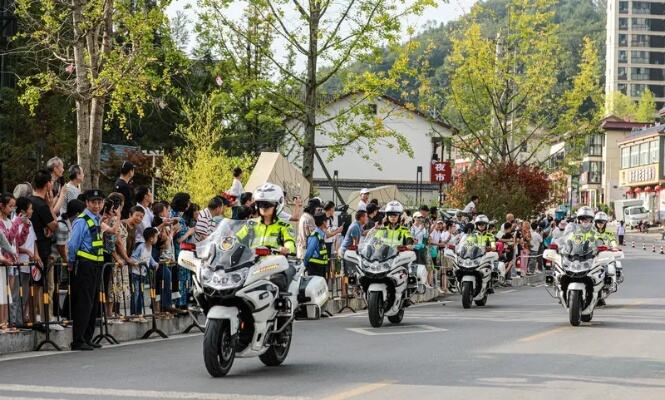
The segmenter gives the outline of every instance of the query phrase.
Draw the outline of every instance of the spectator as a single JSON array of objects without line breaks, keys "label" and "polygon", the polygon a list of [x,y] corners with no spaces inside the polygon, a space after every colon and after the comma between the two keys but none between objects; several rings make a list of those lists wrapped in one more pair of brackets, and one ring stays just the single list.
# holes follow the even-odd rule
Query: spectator
[{"label": "spectator", "polygon": [[144,296],[143,289],[147,274],[148,268],[157,269],[158,264],[152,256],[152,246],[156,244],[158,239],[158,230],[153,227],[148,227],[142,231],[143,241],[137,245],[132,254],[132,258],[136,265],[131,272],[131,280],[133,289],[131,303],[131,313],[137,322],[146,322],[142,316],[144,303]]},{"label": "spectator", "polygon": [[[33,275],[33,282],[39,289],[42,286],[41,279],[48,279],[48,287],[53,289],[54,277],[53,270],[49,269],[46,275],[42,273],[51,251],[51,241],[53,233],[57,230],[57,222],[54,216],[51,206],[52,187],[53,183],[51,173],[45,170],[40,170],[35,175],[33,185],[34,194],[29,197],[33,207],[33,212],[31,220],[36,236],[36,247],[37,251],[34,257],[37,269]],[[38,298],[41,306],[42,297],[41,294]],[[51,302],[49,308],[53,307]]]},{"label": "spectator", "polygon": [[[10,328],[14,329],[17,325],[16,315],[18,311],[14,302],[9,306],[8,297],[11,296],[13,301],[15,284],[16,268],[12,265],[16,261],[17,255],[15,244],[15,238],[19,231],[20,226],[22,225],[20,219],[15,226],[9,218],[12,213],[16,203],[12,194],[5,193],[0,195],[0,236],[0,246],[1,250],[0,263],[4,264],[0,269],[0,284],[5,285],[0,290],[0,295],[2,299],[0,311],[0,325],[1,329]],[[9,289],[13,293],[6,293]]]},{"label": "spectator", "polygon": [[529,259],[528,266],[528,273],[533,274],[536,270],[538,266],[538,256],[540,253],[541,247],[543,243],[543,239],[540,233],[538,232],[539,226],[538,222],[534,221],[531,225],[530,236],[531,236],[529,253],[531,255]]},{"label": "spectator", "polygon": [[17,185],[14,189],[13,194],[16,199],[23,197],[28,197],[32,195],[33,193],[32,185],[28,182],[24,182]]},{"label": "spectator", "polygon": [[565,219],[559,221],[555,221],[557,225],[552,231],[551,236],[551,243],[556,243],[559,239],[563,237],[566,231],[568,223]]},{"label": "spectator", "polygon": [[126,246],[127,253],[131,255],[133,251],[136,246],[136,233],[138,229],[142,224],[144,216],[144,209],[139,206],[133,206],[130,210],[129,218],[123,220],[123,224],[124,224],[127,230],[127,240],[125,244]]},{"label": "spectator", "polygon": [[[124,161],[121,167],[119,178],[116,180],[114,188],[115,192],[121,193],[124,197],[125,201],[121,214],[121,219],[128,219],[130,211],[134,204],[134,190],[131,181],[133,179],[135,172],[135,165],[129,161]],[[137,199],[137,203],[142,203]]]},{"label": "spectator", "polygon": [[355,221],[350,225],[348,229],[339,251],[340,258],[344,259],[343,258],[344,253],[349,247],[353,245],[357,246],[358,245],[363,234],[363,229],[362,227],[366,225],[367,221],[367,212],[360,210],[356,212],[355,217]]},{"label": "spectator", "polygon": [[617,232],[618,242],[620,246],[623,246],[624,242],[625,230],[624,221],[620,221],[619,224],[619,226],[617,228]]},{"label": "spectator", "polygon": [[369,189],[365,188],[364,188],[360,190],[360,200],[357,207],[357,211],[366,211],[368,199],[369,199]]},{"label": "spectator", "polygon": [[46,162],[46,167],[51,176],[52,185],[50,190],[51,190],[50,204],[54,214],[57,214],[65,203],[64,192],[61,190],[64,185],[64,179],[63,177],[65,170],[63,161],[58,157],[53,157]]},{"label": "spectator", "polygon": [[327,215],[320,211],[315,213],[314,218],[316,228],[308,238],[306,247],[306,251],[303,258],[304,264],[310,276],[319,276],[325,278],[327,275],[329,260],[329,252],[325,242],[326,232],[328,228],[327,223]]},{"label": "spectator", "polygon": [[[68,259],[67,246],[71,236],[71,227],[72,223],[86,208],[84,203],[77,199],[73,199],[68,202],[65,213],[61,214],[58,221],[58,227],[55,233],[55,238],[52,250],[52,256],[55,261],[61,265],[66,265]],[[63,269],[56,269],[56,279],[60,283],[65,272]],[[69,309],[65,306],[62,310],[57,310],[59,316],[65,316],[70,319],[73,317],[67,313],[62,312]],[[66,298],[65,303],[68,304],[72,298]],[[25,207],[17,205],[17,209]],[[59,303],[55,302],[56,309]],[[69,275],[66,280],[70,281]],[[27,262],[27,259],[20,262]],[[26,273],[26,278],[30,275]],[[16,204],[21,203],[18,200]]]},{"label": "spectator", "polygon": [[379,214],[379,210],[378,206],[371,202],[367,205],[366,209],[368,218],[368,222],[367,223],[363,228],[364,231],[368,231],[374,228],[376,224],[375,217]]},{"label": "spectator", "polygon": [[[199,213],[199,217],[196,222],[194,239],[196,242],[200,242],[206,239],[209,235],[213,233],[217,225],[216,219],[223,216],[225,212],[225,207],[230,205],[227,199],[220,196],[214,196],[209,202],[207,207]],[[243,205],[239,206],[243,208]]]},{"label": "spectator", "polygon": [[[514,216],[512,213],[507,213],[509,214],[506,214],[506,222],[510,223],[511,227],[514,222]],[[501,239],[504,235],[506,233],[504,230],[504,228],[505,224],[502,224],[501,228],[497,234],[497,236],[496,234],[497,239]]]},{"label": "spectator", "polygon": [[[124,197],[121,193],[115,192],[109,195],[105,201],[101,216],[101,227],[104,245],[104,257],[103,280],[104,292],[107,299],[111,300],[111,295],[112,279],[116,263],[118,259],[116,252],[117,237],[120,230],[121,222],[121,211],[124,205]],[[113,305],[110,300],[105,303],[106,311],[106,316],[111,317],[113,313]]]},{"label": "spectator", "polygon": [[160,301],[155,304],[156,308],[155,312],[165,312],[174,311],[172,304],[172,292],[173,288],[172,275],[172,267],[175,262],[174,241],[174,237],[177,231],[177,219],[170,218],[171,212],[169,205],[158,201],[153,207],[154,216],[153,225],[158,231],[158,240],[156,244],[152,246],[152,255],[153,259],[158,261],[160,265],[157,271],[156,282],[157,291],[160,297]]},{"label": "spectator", "polygon": [[325,233],[325,241],[328,257],[329,259],[333,259],[335,256],[335,251],[337,247],[338,243],[338,236],[343,232],[343,227],[337,227],[337,221],[335,217],[335,203],[329,201],[324,205],[323,210],[326,216],[327,223]]},{"label": "spectator", "polygon": [[306,247],[309,236],[313,233],[316,228],[313,215],[322,207],[321,202],[318,198],[313,198],[309,200],[307,207],[304,210],[304,212],[299,221],[298,227],[297,246],[297,257],[301,260],[304,256]]},{"label": "spectator", "polygon": [[80,196],[81,192],[80,185],[82,184],[84,177],[84,173],[82,168],[78,165],[71,165],[68,170],[68,181],[62,190],[63,190],[64,194],[63,193],[64,199],[61,207],[59,210],[59,215],[65,215],[67,212],[67,207],[70,201],[76,199]]},{"label": "spectator", "polygon": [[[73,321],[73,341],[71,346],[72,350],[90,350],[101,347],[101,345],[92,343],[95,326],[95,318],[99,304],[98,292],[104,258],[104,251],[102,239],[100,214],[104,205],[104,195],[98,190],[89,190],[85,193],[86,203],[86,209],[73,223],[72,230],[67,252],[69,268],[74,271],[72,277],[72,287],[73,299],[72,303]],[[41,185],[36,184],[37,189]],[[38,207],[34,213],[38,213]]]},{"label": "spectator", "polygon": [[241,168],[237,167],[233,169],[233,180],[230,190],[229,188],[229,193],[236,198],[236,203],[233,205],[241,205],[240,198],[244,191],[244,189],[241,181],[243,172]]},{"label": "spectator", "polygon": [[[16,244],[18,251],[18,261],[22,264],[27,264],[35,260],[35,249],[36,235],[30,220],[33,213],[33,207],[28,197],[19,197],[16,201],[16,215],[14,218],[13,223],[20,219],[22,226],[22,232],[17,236]],[[32,322],[31,314],[32,306],[30,302],[29,290],[31,278],[31,268],[27,265],[22,265],[19,270],[18,280],[23,294],[19,302],[23,307],[21,314],[21,321],[24,326],[29,322]]]},{"label": "spectator", "polygon": [[153,195],[150,188],[145,186],[141,186],[136,189],[135,195],[137,203],[136,205],[142,208],[144,214],[142,223],[137,229],[135,237],[136,242],[139,243],[143,241],[143,230],[147,228],[152,226],[154,215],[151,209],[153,201]]},{"label": "spectator", "polygon": [[[283,209],[278,216],[280,220],[287,222],[299,222],[303,212],[302,205],[302,199],[298,196],[294,196],[292,200],[293,200],[292,214],[290,214]],[[284,200],[288,199],[286,191],[284,193]]]},{"label": "spectator", "polygon": [[477,212],[478,205],[479,201],[479,197],[475,195],[474,194],[471,198],[469,203],[464,207],[463,211],[466,215],[470,217],[476,214]]},{"label": "spectator", "polygon": [[425,218],[420,211],[414,214],[414,223],[410,230],[414,243],[413,249],[416,254],[416,263],[426,266],[428,273],[428,284],[432,285],[432,279],[433,275],[431,266],[427,263],[427,241],[429,236],[428,231],[424,223]]},{"label": "spectator", "polygon": [[[244,211],[248,208],[252,208],[254,203],[253,196],[253,192],[245,192],[241,194],[239,200],[239,204],[232,207],[232,214],[231,218],[236,220],[241,219],[247,219],[245,218],[239,218],[239,212]],[[242,209],[245,208],[245,210]]]},{"label": "spectator", "polygon": [[[439,270],[439,267],[443,266],[444,262],[443,252],[450,238],[450,233],[447,226],[445,225],[443,220],[437,220],[429,237],[430,250],[433,261],[434,268]],[[441,272],[441,287],[444,291],[444,293],[447,292],[447,278],[444,269]]]},{"label": "spectator", "polygon": [[[175,195],[171,203],[171,214],[173,218],[177,218],[177,225],[175,230],[174,243],[175,257],[177,260],[181,243],[190,242],[193,238],[195,231],[196,220],[192,221],[195,217],[194,209],[190,209],[190,194],[180,192]],[[187,309],[187,300],[190,275],[190,271],[185,268],[177,267],[178,274],[174,274],[173,279],[174,285],[177,280],[178,285],[178,291],[173,293],[177,308],[183,309]],[[184,213],[189,210],[191,219]]]}]

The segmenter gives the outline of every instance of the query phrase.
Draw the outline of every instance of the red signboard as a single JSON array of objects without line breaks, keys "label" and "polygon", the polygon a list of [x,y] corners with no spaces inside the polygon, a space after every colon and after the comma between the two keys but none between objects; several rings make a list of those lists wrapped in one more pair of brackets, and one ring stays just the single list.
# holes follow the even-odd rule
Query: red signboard
[{"label": "red signboard", "polygon": [[430,183],[444,183],[446,184],[451,183],[451,166],[450,162],[432,161],[431,170]]}]

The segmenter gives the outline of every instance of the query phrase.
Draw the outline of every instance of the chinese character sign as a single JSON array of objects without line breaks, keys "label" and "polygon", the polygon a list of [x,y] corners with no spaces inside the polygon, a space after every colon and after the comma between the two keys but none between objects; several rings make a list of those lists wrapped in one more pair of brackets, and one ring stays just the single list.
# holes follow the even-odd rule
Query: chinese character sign
[{"label": "chinese character sign", "polygon": [[431,183],[446,183],[446,184],[451,182],[451,167],[450,162],[445,162],[433,161],[431,165],[431,175],[430,179]]}]

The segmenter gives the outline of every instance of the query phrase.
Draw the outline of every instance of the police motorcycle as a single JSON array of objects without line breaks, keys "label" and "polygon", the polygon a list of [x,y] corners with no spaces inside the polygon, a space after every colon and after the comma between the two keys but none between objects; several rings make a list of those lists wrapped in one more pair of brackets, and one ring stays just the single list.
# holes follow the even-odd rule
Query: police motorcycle
[{"label": "police motorcycle", "polygon": [[591,229],[594,214],[592,208],[584,206],[577,211],[577,224],[570,230],[566,229],[564,236],[551,244],[549,249],[544,251],[543,258],[551,263],[552,267],[550,275],[546,276],[546,286],[555,288],[554,294],[549,294],[558,299],[561,305],[568,310],[570,323],[574,326],[579,326],[581,322],[588,322],[592,320],[595,307],[599,304],[603,304],[604,300],[609,294],[605,287],[612,284],[612,277],[607,275],[608,265],[623,257],[623,253],[598,242],[594,233]]},{"label": "police motorcycle", "polygon": [[410,296],[416,292],[424,293],[427,274],[425,266],[412,264],[416,261],[416,256],[409,246],[395,246],[387,241],[382,235],[377,235],[374,229],[366,234],[357,248],[352,246],[344,253],[345,267],[349,276],[349,285],[360,285],[367,302],[369,319],[371,325],[376,328],[381,327],[386,315],[391,323],[398,324],[402,321],[405,308],[411,305]]},{"label": "police motorcycle", "polygon": [[609,220],[607,214],[601,211],[594,216],[594,221],[595,235],[597,244],[604,245],[613,251],[607,254],[614,256],[614,260],[607,265],[606,274],[612,280],[608,279],[603,289],[602,297],[599,301],[599,306],[605,305],[605,298],[618,290],[618,285],[622,283],[624,279],[623,274],[623,269],[621,260],[624,258],[624,253],[620,250],[615,235],[606,231],[607,224]]},{"label": "police motorcycle", "polygon": [[[474,240],[469,240],[472,236],[468,234],[456,245],[450,245],[444,250],[444,255],[453,267],[452,272],[457,283],[458,290],[461,294],[463,308],[468,309],[475,300],[476,306],[485,306],[490,293],[493,293],[493,282],[499,280],[500,269],[506,269],[499,260],[498,254],[489,243],[478,243]],[[486,216],[480,215],[475,219],[476,226],[483,225],[487,226],[489,221]]]},{"label": "police motorcycle", "polygon": [[252,248],[237,237],[241,229],[252,230],[257,222],[224,219],[212,235],[197,246],[180,250],[179,264],[194,272],[194,297],[207,318],[203,343],[204,362],[211,376],[220,377],[228,374],[235,358],[258,357],[266,366],[278,366],[286,359],[291,345],[293,322],[297,313],[304,313],[311,318],[319,318],[321,308],[329,297],[326,281],[320,277],[303,277],[304,266],[266,247]]}]

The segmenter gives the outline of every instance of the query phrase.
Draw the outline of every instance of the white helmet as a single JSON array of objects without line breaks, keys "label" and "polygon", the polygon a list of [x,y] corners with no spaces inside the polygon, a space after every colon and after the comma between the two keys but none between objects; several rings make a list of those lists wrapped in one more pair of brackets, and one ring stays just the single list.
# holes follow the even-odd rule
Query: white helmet
[{"label": "white helmet", "polygon": [[254,197],[255,203],[262,202],[274,203],[276,207],[275,216],[280,214],[284,206],[284,199],[283,190],[278,186],[274,184],[270,183],[266,183],[261,186],[255,190],[253,197]]},{"label": "white helmet", "polygon": [[596,213],[595,217],[594,218],[594,222],[601,222],[606,223],[610,220],[609,219],[608,215],[604,212],[601,211],[601,212]]},{"label": "white helmet", "polygon": [[591,207],[585,206],[584,206],[577,210],[576,216],[578,220],[581,218],[589,218],[593,219],[594,217],[594,213]]},{"label": "white helmet", "polygon": [[402,214],[404,210],[404,209],[401,203],[397,201],[391,201],[386,205],[385,209],[385,213],[388,214],[396,213],[397,214]]},{"label": "white helmet", "polygon": [[474,221],[475,226],[476,225],[480,223],[481,224],[489,225],[489,220],[487,216],[482,214],[478,215],[477,215]]}]

